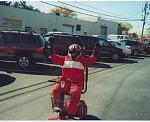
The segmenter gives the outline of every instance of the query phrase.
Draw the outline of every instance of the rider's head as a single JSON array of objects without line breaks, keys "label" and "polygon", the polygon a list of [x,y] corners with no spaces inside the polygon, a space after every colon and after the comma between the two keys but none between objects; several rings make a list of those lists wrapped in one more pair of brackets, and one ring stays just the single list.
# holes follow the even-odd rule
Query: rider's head
[{"label": "rider's head", "polygon": [[68,55],[71,56],[72,60],[77,60],[77,58],[81,55],[82,51],[81,47],[77,44],[73,44],[69,46]]}]

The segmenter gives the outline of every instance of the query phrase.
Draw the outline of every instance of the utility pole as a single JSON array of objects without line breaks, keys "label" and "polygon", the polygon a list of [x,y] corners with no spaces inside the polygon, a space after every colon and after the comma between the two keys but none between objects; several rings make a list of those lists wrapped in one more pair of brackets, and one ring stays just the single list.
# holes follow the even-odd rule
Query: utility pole
[{"label": "utility pole", "polygon": [[144,17],[142,21],[143,21],[142,31],[141,38],[141,42],[143,42],[143,36],[145,23],[147,12],[148,4],[148,0],[145,4],[144,9]]}]

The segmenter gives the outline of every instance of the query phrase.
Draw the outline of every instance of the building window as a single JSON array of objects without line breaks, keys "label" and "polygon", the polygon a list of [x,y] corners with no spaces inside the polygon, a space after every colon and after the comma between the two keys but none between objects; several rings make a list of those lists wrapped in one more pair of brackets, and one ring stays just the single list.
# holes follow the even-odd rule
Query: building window
[{"label": "building window", "polygon": [[81,25],[76,25],[76,31],[81,31]]},{"label": "building window", "polygon": [[57,32],[57,29],[53,29],[53,32]]},{"label": "building window", "polygon": [[7,23],[5,21],[3,24],[3,27],[7,27]]},{"label": "building window", "polygon": [[87,35],[87,32],[84,32],[84,35]]},{"label": "building window", "polygon": [[3,25],[3,29],[6,30],[7,30],[7,23],[4,22]]},{"label": "building window", "polygon": [[28,31],[26,32],[31,31],[32,31],[32,27],[26,26],[25,27],[25,31]]},{"label": "building window", "polygon": [[47,28],[40,28],[40,33],[41,35],[45,35],[47,32]]}]

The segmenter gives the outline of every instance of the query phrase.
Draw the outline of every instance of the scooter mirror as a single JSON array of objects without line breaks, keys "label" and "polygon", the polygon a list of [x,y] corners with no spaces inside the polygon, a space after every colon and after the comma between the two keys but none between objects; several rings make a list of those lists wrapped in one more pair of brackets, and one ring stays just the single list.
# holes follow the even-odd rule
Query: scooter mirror
[{"label": "scooter mirror", "polygon": [[61,81],[60,86],[61,84],[61,88],[64,88],[65,84],[65,81]]}]

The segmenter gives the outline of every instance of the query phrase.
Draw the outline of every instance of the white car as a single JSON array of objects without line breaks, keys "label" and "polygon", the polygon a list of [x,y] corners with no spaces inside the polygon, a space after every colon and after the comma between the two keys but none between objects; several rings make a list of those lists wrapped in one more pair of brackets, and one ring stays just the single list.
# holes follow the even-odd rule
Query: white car
[{"label": "white car", "polygon": [[122,45],[118,42],[114,41],[109,41],[111,44],[112,45],[118,48],[123,49],[123,51],[125,55],[126,56],[131,55],[131,47],[126,45]]}]

